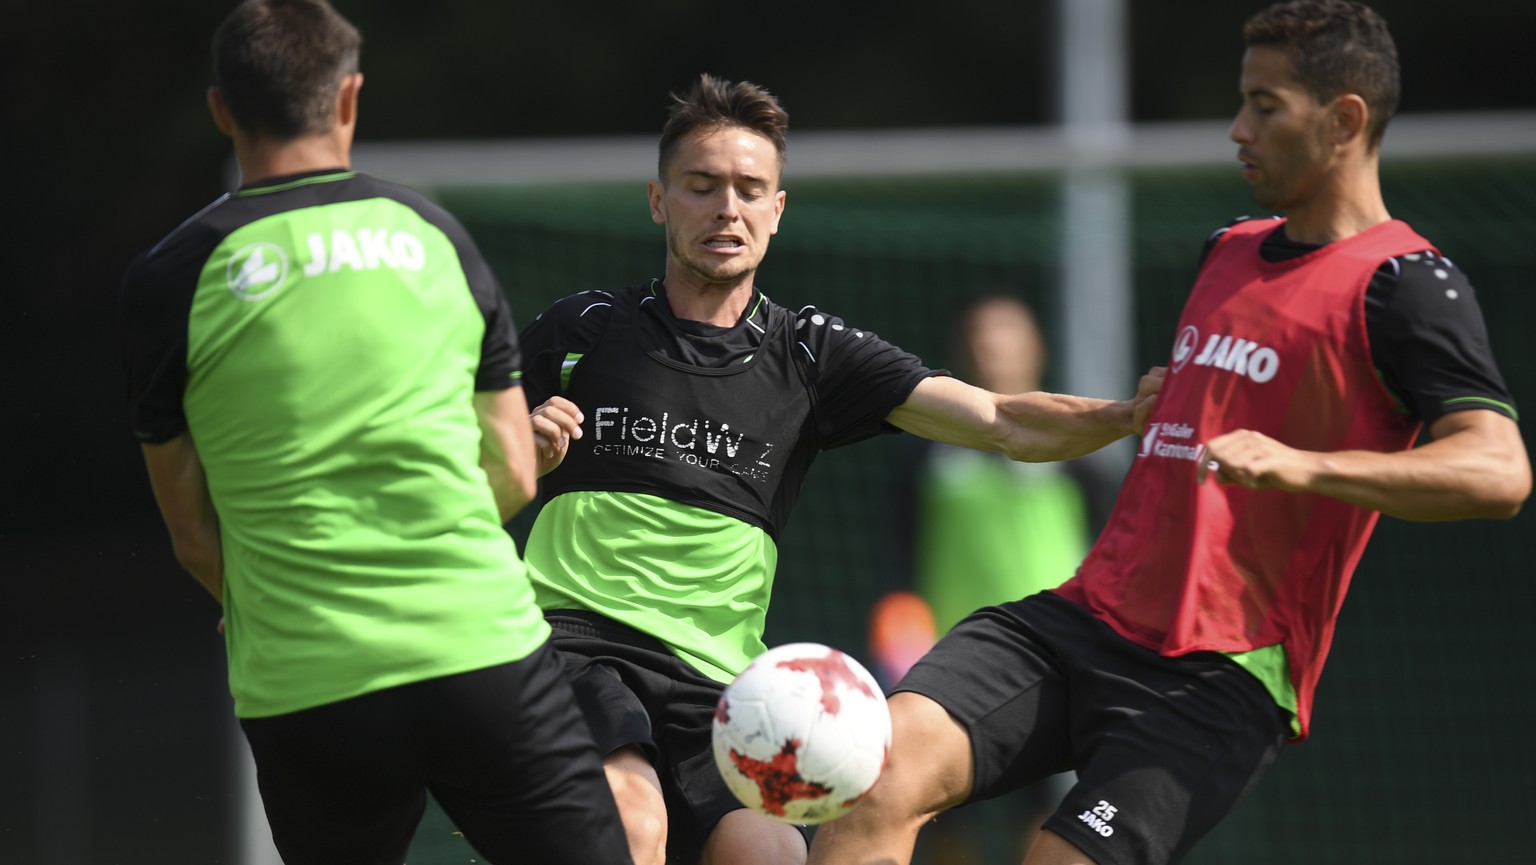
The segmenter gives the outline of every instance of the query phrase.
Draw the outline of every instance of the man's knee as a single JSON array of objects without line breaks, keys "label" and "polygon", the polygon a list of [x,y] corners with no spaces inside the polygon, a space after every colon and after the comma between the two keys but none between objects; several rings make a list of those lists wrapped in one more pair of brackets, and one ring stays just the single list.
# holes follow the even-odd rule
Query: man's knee
[{"label": "man's knee", "polygon": [[928,697],[911,692],[899,692],[890,698],[893,732],[891,752],[880,780],[870,794],[870,799],[879,801],[884,808],[896,808],[914,817],[929,817],[962,803],[969,797],[975,779],[970,737],[964,726],[939,704]]},{"label": "man's knee", "polygon": [[748,809],[738,809],[725,815],[710,834],[702,858],[703,865],[804,865],[807,848],[804,836],[798,828],[772,819]]}]

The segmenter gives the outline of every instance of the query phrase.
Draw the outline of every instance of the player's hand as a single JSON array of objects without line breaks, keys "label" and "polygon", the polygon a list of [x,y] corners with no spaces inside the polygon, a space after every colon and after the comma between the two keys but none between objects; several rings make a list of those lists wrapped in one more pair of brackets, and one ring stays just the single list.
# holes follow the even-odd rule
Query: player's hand
[{"label": "player's hand", "polygon": [[1154,366],[1140,378],[1136,395],[1133,401],[1133,430],[1138,435],[1144,433],[1151,413],[1156,404],[1156,396],[1162,388],[1167,371],[1165,366]]},{"label": "player's hand", "polygon": [[532,411],[530,419],[535,439],[539,476],[543,475],[554,469],[563,461],[572,440],[581,438],[583,434],[580,425],[584,419],[582,412],[575,404],[565,397],[556,396],[550,398]]},{"label": "player's hand", "polygon": [[1306,491],[1314,475],[1314,454],[1289,447],[1263,434],[1250,430],[1237,430],[1219,436],[1207,443],[1204,457],[1197,465],[1197,482],[1202,483],[1211,475],[1219,483],[1235,484],[1251,489],[1278,489],[1290,491]]}]

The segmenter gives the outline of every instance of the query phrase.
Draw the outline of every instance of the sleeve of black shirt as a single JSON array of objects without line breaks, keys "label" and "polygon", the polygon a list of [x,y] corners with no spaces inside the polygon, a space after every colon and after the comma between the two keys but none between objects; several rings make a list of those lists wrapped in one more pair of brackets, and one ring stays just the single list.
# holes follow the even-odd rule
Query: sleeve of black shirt
[{"label": "sleeve of black shirt", "polygon": [[[1516,408],[1494,360],[1483,318],[1474,292],[1466,277],[1450,260],[1429,250],[1386,260],[1373,276],[1365,297],[1366,329],[1374,366],[1403,411],[1428,425],[1450,412],[1472,409],[1492,410],[1516,419]],[[1266,239],[1261,251],[1267,260],[1277,261],[1305,254],[1318,246],[1291,242],[1278,231]],[[1200,257],[1202,264],[1229,224],[1209,237]]]},{"label": "sleeve of black shirt", "polygon": [[523,357],[522,380],[529,407],[534,408],[563,391],[563,367],[569,357],[587,353],[601,334],[609,317],[615,297],[611,292],[589,291],[566,297],[556,302],[533,320],[522,332],[519,337]]},{"label": "sleeve of black shirt", "polygon": [[1516,419],[1516,409],[1493,356],[1485,322],[1471,284],[1450,260],[1429,251],[1388,260],[1375,274],[1366,294],[1365,315],[1373,360],[1386,386],[1409,413],[1428,425],[1450,412],[1486,408]]},{"label": "sleeve of black shirt", "polygon": [[807,306],[797,314],[796,337],[811,374],[821,448],[832,449],[880,434],[899,431],[885,422],[885,418],[909,397],[920,380],[949,372],[927,368],[920,359],[870,332],[847,326],[842,320]]},{"label": "sleeve of black shirt", "polygon": [[119,334],[126,379],[129,421],[138,440],[148,443],[165,443],[185,431],[188,425],[182,404],[187,383],[188,322],[197,273],[207,250],[203,242],[163,242],[135,259],[125,271],[118,297]]}]

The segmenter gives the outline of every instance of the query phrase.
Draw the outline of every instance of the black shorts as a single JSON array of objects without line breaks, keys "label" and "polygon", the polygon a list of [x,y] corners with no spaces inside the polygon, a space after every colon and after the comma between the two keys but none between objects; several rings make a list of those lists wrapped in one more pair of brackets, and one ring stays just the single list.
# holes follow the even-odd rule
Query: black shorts
[{"label": "black shorts", "polygon": [[522,660],[462,674],[426,680],[288,714],[240,720],[256,761],[258,784],[275,843],[286,865],[334,865],[338,863],[400,865],[425,808],[428,789],[473,847],[489,862],[629,863],[627,843],[602,766],[554,651],[547,643]]},{"label": "black shorts", "polygon": [[578,703],[602,755],[629,745],[638,746],[653,763],[660,780],[668,818],[667,862],[697,863],[710,832],[725,814],[744,807],[724,783],[714,762],[711,740],[713,715],[724,687],[677,657],[660,640],[594,613],[576,610],[550,610],[545,615],[554,630],[553,644],[565,659]]},{"label": "black shorts", "polygon": [[1079,606],[1049,592],[976,612],[952,629],[894,688],[926,695],[946,708],[970,733],[975,771],[972,800],[988,799],[1060,771],[1075,769],[1079,780],[1044,825],[1080,848],[1101,865],[1163,865],[1177,861],[1236,804],[1273,763],[1289,737],[1289,719],[1256,678],[1220,653],[1199,652],[1172,659],[1130,642]]}]

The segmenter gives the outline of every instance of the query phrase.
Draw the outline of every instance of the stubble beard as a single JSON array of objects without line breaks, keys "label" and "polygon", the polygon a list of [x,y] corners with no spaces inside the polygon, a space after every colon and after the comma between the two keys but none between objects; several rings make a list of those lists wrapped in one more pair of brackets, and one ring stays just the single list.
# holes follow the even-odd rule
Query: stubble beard
[{"label": "stubble beard", "polygon": [[712,268],[706,266],[704,262],[682,250],[692,251],[685,241],[669,228],[668,235],[669,253],[672,260],[704,289],[727,291],[734,289],[736,285],[744,281],[750,284],[757,268],[756,263],[736,262],[726,263],[724,267]]},{"label": "stubble beard", "polygon": [[1250,191],[1254,200],[1261,208],[1275,212],[1283,212],[1285,208],[1284,197],[1271,187],[1258,185],[1254,185]]},{"label": "stubble beard", "polygon": [[1326,141],[1324,128],[1320,124],[1305,136],[1288,155],[1283,164],[1266,168],[1264,182],[1253,185],[1252,194],[1257,204],[1271,211],[1285,213],[1304,198],[1309,198],[1320,184],[1325,170],[1319,168],[1326,160]]}]

